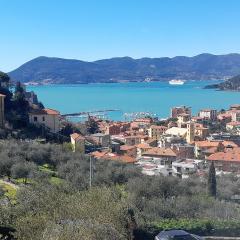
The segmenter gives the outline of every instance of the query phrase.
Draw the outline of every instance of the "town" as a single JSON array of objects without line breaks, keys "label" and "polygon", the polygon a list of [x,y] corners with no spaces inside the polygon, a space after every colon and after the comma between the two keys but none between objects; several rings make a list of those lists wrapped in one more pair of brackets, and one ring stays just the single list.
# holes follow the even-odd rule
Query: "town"
[{"label": "town", "polygon": [[[29,119],[29,123],[48,130],[58,138],[64,125],[68,124],[72,126],[70,135],[64,139],[71,142],[72,151],[88,155],[95,159],[102,159],[122,162],[135,165],[141,168],[143,173],[147,175],[155,175],[174,176],[182,178],[186,178],[192,175],[200,176],[207,174],[209,163],[213,162],[218,174],[238,173],[240,169],[240,104],[233,104],[227,110],[205,109],[201,109],[194,117],[190,106],[179,106],[170,108],[170,115],[167,119],[159,120],[155,117],[145,116],[141,118],[135,118],[130,121],[115,122],[110,120],[105,120],[89,115],[87,121],[81,124],[81,128],[78,123],[70,123],[56,110],[45,108],[39,109],[36,104],[37,102],[37,96],[32,92],[26,92],[25,99],[32,105],[32,110],[28,113]],[[4,95],[1,95],[1,114],[0,118],[1,126],[4,127]],[[82,131],[84,125],[89,131]]]}]

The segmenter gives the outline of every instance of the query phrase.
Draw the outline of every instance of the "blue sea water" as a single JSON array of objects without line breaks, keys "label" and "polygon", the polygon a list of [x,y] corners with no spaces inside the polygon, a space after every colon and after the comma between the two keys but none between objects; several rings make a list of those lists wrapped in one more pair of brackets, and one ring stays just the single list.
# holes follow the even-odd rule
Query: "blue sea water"
[{"label": "blue sea water", "polygon": [[120,83],[107,83],[96,84],[62,85],[28,86],[28,90],[32,90],[37,93],[39,100],[47,107],[59,110],[62,114],[79,112],[112,109],[119,109],[119,111],[109,113],[108,118],[115,120],[123,120],[124,118],[123,113],[141,112],[148,112],[155,113],[158,117],[163,118],[168,117],[170,113],[170,108],[174,106],[184,105],[191,106],[194,114],[202,108],[213,108],[217,109],[228,108],[230,104],[240,103],[240,92],[217,91],[213,89],[203,89],[204,86],[209,84],[216,83],[216,81],[188,81],[183,85],[179,86],[175,85],[169,85],[168,82]]}]

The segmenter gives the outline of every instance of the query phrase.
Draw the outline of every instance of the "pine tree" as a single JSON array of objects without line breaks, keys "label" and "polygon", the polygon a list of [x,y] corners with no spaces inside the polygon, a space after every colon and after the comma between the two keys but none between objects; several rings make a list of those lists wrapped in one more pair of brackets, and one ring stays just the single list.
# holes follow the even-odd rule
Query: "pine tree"
[{"label": "pine tree", "polygon": [[216,175],[216,173],[213,161],[212,160],[210,167],[209,166],[208,182],[208,194],[213,197],[216,198],[217,190]]}]

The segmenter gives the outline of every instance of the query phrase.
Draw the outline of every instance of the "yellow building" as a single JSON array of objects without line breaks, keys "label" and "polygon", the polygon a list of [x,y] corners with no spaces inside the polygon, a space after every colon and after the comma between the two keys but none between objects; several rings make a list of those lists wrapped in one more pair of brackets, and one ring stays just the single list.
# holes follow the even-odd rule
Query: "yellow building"
[{"label": "yellow building", "polygon": [[149,128],[148,133],[149,137],[156,140],[159,140],[162,135],[166,132],[167,128],[168,127],[162,126],[153,125]]},{"label": "yellow building", "polygon": [[74,133],[70,135],[71,141],[73,152],[79,151],[77,152],[85,153],[85,138],[79,134],[78,133]]},{"label": "yellow building", "polygon": [[5,110],[4,107],[4,103],[5,95],[0,94],[0,128],[4,128],[5,122],[5,115],[4,117],[5,113],[4,115]]}]

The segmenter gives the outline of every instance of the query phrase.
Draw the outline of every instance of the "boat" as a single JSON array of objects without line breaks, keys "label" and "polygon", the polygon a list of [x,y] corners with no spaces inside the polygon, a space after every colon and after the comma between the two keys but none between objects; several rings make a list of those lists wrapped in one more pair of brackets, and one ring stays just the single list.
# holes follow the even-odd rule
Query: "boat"
[{"label": "boat", "polygon": [[178,80],[174,79],[172,80],[171,81],[170,79],[169,84],[174,85],[182,85],[186,82],[182,80]]}]

